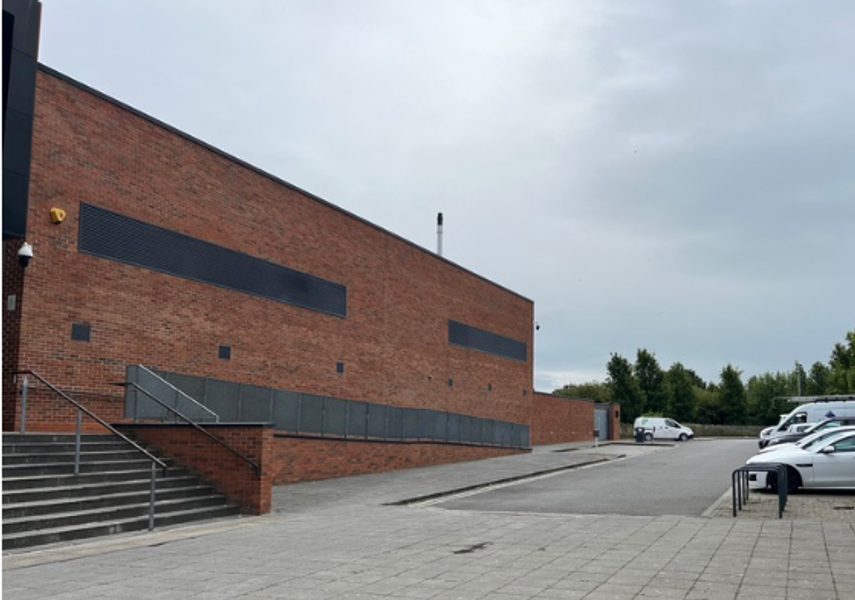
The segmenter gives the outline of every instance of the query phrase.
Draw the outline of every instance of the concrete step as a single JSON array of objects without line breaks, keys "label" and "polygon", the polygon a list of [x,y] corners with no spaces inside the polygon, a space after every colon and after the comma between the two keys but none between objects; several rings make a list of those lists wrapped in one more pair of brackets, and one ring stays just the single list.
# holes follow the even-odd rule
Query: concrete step
[{"label": "concrete step", "polygon": [[[11,550],[41,545],[89,538],[119,533],[144,530],[148,528],[148,517],[147,516],[104,521],[82,525],[48,528],[30,532],[3,534],[3,551]],[[223,506],[155,514],[155,528],[199,521],[238,516],[238,508],[224,504]]]},{"label": "concrete step", "polygon": [[[74,474],[74,434],[10,434],[3,439],[3,550],[9,550],[148,528],[149,503],[152,469],[150,460],[114,435],[84,435],[81,440],[80,473]],[[237,515],[240,509],[228,505],[226,499],[188,470],[166,459],[169,469],[155,468],[155,526],[162,526]]]},{"label": "concrete step", "polygon": [[[10,492],[58,487],[75,486],[92,483],[101,483],[124,482],[139,480],[150,481],[150,465],[143,469],[84,473],[77,475],[72,473],[58,474],[42,474],[3,478],[3,488],[4,496]],[[185,468],[174,465],[167,470],[166,478],[189,476],[190,472]],[[163,477],[161,468],[156,468],[156,475],[159,481]]]},{"label": "concrete step", "polygon": [[[52,451],[30,452],[17,452],[3,455],[2,466],[49,464],[54,463],[69,464],[73,465],[75,457],[73,446],[71,451],[65,452]],[[136,450],[130,449],[126,445],[121,449],[102,449],[82,448],[80,456],[81,462],[110,461],[130,461],[139,460],[142,454]]]},{"label": "concrete step", "polygon": [[[8,519],[17,519],[57,513],[66,513],[121,506],[149,502],[150,488],[146,485],[133,490],[107,491],[100,489],[96,490],[104,493],[81,496],[71,496],[60,498],[45,498],[43,494],[37,499],[5,503],[2,510],[4,525]],[[216,495],[214,489],[210,486],[196,483],[192,479],[183,482],[190,485],[164,487],[156,486],[156,502]]]},{"label": "concrete step", "polygon": [[[13,491],[5,491],[3,501],[4,516],[6,508],[13,508],[18,504],[42,501],[54,503],[66,500],[71,501],[80,500],[93,497],[140,492],[147,493],[150,489],[150,479],[146,477],[127,481],[107,482],[92,482],[84,484],[25,489]],[[184,488],[200,484],[198,478],[189,474],[185,474],[156,479],[156,490],[167,490],[177,488]]]},{"label": "concrete step", "polygon": [[[36,443],[69,443],[73,444],[75,439],[75,434],[71,433],[29,433],[23,434],[11,432],[7,433],[3,432],[3,446]],[[127,444],[115,435],[107,433],[103,434],[88,434],[82,434],[82,440],[93,443],[109,442]]]},{"label": "concrete step", "polygon": [[[38,464],[4,465],[2,470],[4,479],[41,475],[52,475],[73,474],[74,467],[73,462],[54,462]],[[151,462],[148,458],[137,459],[129,460],[102,460],[82,461],[80,465],[80,473],[94,473],[104,471],[116,471],[150,469]]]},{"label": "concrete step", "polygon": [[[3,518],[3,535],[12,534],[50,529],[55,529],[86,524],[134,518],[143,516],[147,517],[149,513],[149,504],[147,500],[139,503],[115,506],[105,506],[89,509],[38,515],[15,518]],[[164,500],[155,501],[155,515],[163,515],[172,512],[184,512],[200,509],[206,510],[226,506],[222,496],[207,494]]]},{"label": "concrete step", "polygon": [[[24,454],[39,453],[44,453],[48,454],[57,453],[73,453],[75,449],[75,442],[72,440],[68,442],[32,442],[16,444],[3,442],[3,453],[4,457],[20,453]],[[94,451],[98,452],[103,451],[124,451],[133,447],[123,441],[89,441],[84,438],[81,443],[81,450],[87,452]]]}]

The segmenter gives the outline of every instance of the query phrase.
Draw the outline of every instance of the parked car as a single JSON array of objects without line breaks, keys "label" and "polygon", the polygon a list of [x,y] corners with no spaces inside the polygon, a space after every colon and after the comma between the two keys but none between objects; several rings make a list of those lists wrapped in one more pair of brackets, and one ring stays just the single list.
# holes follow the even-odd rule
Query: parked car
[{"label": "parked car", "polygon": [[694,436],[693,430],[680,424],[672,419],[661,417],[646,417],[642,416],[637,418],[634,423],[634,430],[644,429],[644,441],[650,441],[654,439],[670,439],[682,441],[686,441]]},{"label": "parked car", "polygon": [[855,416],[843,416],[839,417],[832,417],[806,427],[800,431],[791,429],[787,434],[770,438],[760,439],[758,443],[761,449],[779,444],[792,443],[801,439],[813,433],[826,429],[846,426],[855,425]]},{"label": "parked car", "polygon": [[855,431],[855,426],[846,426],[844,427],[834,428],[817,431],[801,439],[794,442],[780,444],[774,445],[770,445],[760,450],[760,454],[764,454],[790,448],[796,446],[803,449],[807,449],[816,443],[818,443],[848,431]]},{"label": "parked car", "polygon": [[[748,464],[768,464],[777,463],[786,465],[788,491],[792,492],[801,487],[811,488],[818,487],[855,487],[855,430],[838,431],[826,438],[807,447],[789,446],[757,455],[748,460]],[[749,483],[751,487],[767,487],[776,492],[778,487],[777,474],[773,472],[769,473],[749,473]]]},{"label": "parked car", "polygon": [[848,399],[844,400],[820,400],[800,405],[788,414],[782,415],[777,425],[763,429],[760,435],[761,439],[771,438],[786,434],[793,425],[819,422],[824,419],[839,416],[855,416],[855,400]]}]

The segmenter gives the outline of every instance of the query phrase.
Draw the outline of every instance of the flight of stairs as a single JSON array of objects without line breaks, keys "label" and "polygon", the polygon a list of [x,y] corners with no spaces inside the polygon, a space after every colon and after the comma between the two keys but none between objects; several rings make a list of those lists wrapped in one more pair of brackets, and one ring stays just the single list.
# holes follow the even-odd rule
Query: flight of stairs
[{"label": "flight of stairs", "polygon": [[[61,434],[11,434],[3,433],[3,525],[2,546],[4,551],[148,528],[151,461],[114,435],[82,435],[80,474],[74,475],[74,436]],[[239,510],[188,470],[159,457],[170,466],[165,475],[159,467],[156,472],[155,528],[200,520],[238,515]]]}]

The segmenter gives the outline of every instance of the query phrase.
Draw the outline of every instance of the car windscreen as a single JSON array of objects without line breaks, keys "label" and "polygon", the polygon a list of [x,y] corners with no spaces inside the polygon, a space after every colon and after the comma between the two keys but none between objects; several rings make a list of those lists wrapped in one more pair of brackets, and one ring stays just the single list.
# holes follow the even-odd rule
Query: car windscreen
[{"label": "car windscreen", "polygon": [[838,437],[846,434],[848,432],[838,429],[826,430],[828,431],[819,432],[801,441],[797,445],[804,450],[806,450],[833,437]]}]

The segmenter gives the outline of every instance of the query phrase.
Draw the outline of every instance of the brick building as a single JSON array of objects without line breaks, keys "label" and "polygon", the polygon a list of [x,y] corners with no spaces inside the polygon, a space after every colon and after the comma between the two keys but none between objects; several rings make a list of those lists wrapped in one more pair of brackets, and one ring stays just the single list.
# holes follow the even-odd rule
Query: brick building
[{"label": "brick building", "polygon": [[[536,440],[588,439],[592,432],[589,403],[562,404],[555,414],[574,424],[543,437],[530,430],[544,419],[533,415],[556,402],[532,393],[533,304],[530,300],[47,67],[34,64],[30,155],[23,194],[4,191],[3,289],[6,306],[3,324],[3,428],[18,429],[21,410],[19,370],[33,370],[110,422],[129,422],[125,383],[129,365],[143,365],[185,382],[215,382],[223,389],[269,390],[268,413],[244,408],[237,421],[275,421],[277,393],[304,412],[301,426],[265,425],[260,437],[269,478],[278,483],[521,452]],[[68,430],[74,426],[74,409],[38,386],[30,391],[27,408],[28,430]],[[135,433],[175,447],[174,431],[159,440],[151,428],[137,427]],[[25,239],[35,254],[28,267],[19,265],[17,253]],[[317,405],[323,428],[304,426]],[[377,415],[383,415],[385,430],[372,436]],[[23,147],[9,142],[4,113],[4,149]],[[364,429],[354,428],[354,414],[365,423]],[[217,405],[231,411],[228,397]],[[335,429],[337,414],[345,423]]]}]

